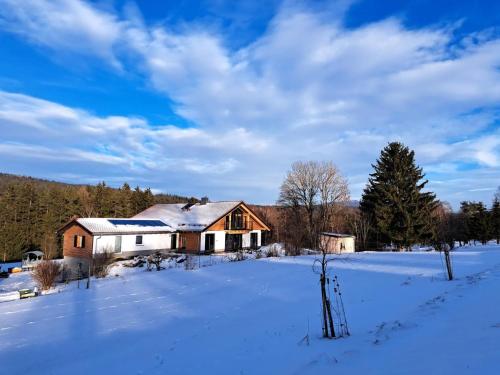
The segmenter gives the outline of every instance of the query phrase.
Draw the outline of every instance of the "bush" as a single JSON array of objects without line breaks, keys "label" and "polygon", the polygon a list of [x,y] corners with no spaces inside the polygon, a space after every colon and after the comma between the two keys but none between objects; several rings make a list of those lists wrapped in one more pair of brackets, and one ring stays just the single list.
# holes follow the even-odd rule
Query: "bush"
[{"label": "bush", "polygon": [[269,248],[266,255],[268,257],[279,257],[279,253],[278,248],[276,244],[274,244],[269,247]]},{"label": "bush", "polygon": [[95,254],[93,260],[92,264],[93,268],[93,275],[97,278],[104,278],[109,275],[109,270],[110,266],[114,261],[113,255],[109,252],[99,253]]},{"label": "bush", "polygon": [[234,262],[241,261],[245,260],[247,258],[242,250],[237,250],[239,251],[235,252],[235,256],[230,258],[230,261]]},{"label": "bush", "polygon": [[32,272],[32,276],[35,281],[42,291],[50,289],[55,283],[56,278],[58,277],[61,272],[61,265],[56,262],[48,260],[43,260],[34,267]]}]

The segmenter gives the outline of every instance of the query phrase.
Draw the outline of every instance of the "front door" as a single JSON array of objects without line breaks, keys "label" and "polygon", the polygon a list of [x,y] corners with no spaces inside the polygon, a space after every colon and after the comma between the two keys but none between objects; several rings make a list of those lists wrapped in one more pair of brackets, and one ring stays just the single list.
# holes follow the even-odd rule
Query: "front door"
[{"label": "front door", "polygon": [[250,234],[250,248],[254,250],[258,248],[258,233],[253,232],[253,233]]},{"label": "front door", "polygon": [[226,233],[225,244],[225,250],[228,251],[236,251],[242,249],[242,234],[230,234]]},{"label": "front door", "polygon": [[171,237],[171,248],[172,250],[177,249],[177,234],[172,234]]},{"label": "front door", "polygon": [[213,233],[207,233],[209,234],[205,234],[205,252],[213,252],[215,248],[215,234]]}]

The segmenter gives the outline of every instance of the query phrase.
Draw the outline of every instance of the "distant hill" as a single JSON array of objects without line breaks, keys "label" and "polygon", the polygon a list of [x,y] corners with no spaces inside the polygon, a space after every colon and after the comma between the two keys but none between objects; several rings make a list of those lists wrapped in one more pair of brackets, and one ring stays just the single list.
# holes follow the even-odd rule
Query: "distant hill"
[{"label": "distant hill", "polygon": [[[44,179],[27,176],[4,173],[0,173],[0,194],[10,185],[14,184],[31,183],[35,189],[58,187],[79,188],[83,186],[94,186],[87,184],[76,184]],[[175,194],[161,193],[153,194],[155,198],[155,203],[174,203],[198,201],[198,199],[194,197],[188,197]],[[119,188],[107,187],[113,190],[117,190]]]},{"label": "distant hill", "polygon": [[38,249],[43,250],[48,257],[61,257],[61,238],[55,235],[57,229],[73,217],[130,217],[157,203],[169,203],[198,202],[197,198],[163,193],[154,195],[149,188],[143,189],[130,187],[126,182],[119,188],[110,188],[103,182],[93,185],[72,184],[4,173],[0,173],[0,260],[6,261],[13,260],[19,260],[24,251]]},{"label": "distant hill", "polygon": [[57,186],[57,185],[62,186],[73,186],[76,187],[84,185],[72,184],[55,181],[36,178],[28,176],[24,176],[12,174],[4,173],[0,173],[0,191],[3,191],[9,184],[18,183],[25,183],[29,182],[38,187]]}]

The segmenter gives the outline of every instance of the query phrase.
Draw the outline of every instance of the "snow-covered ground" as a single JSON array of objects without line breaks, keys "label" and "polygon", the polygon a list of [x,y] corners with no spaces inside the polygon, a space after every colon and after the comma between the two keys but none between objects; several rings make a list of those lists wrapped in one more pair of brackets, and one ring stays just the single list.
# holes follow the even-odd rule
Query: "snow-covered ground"
[{"label": "snow-covered ground", "polygon": [[[225,263],[190,271],[175,269],[147,272],[143,269],[114,270],[108,279],[93,280],[90,290],[76,288],[76,283],[69,284],[58,293],[32,299],[0,303],[0,374],[182,374],[208,373],[227,374],[313,374],[331,372],[342,374],[499,374],[500,365],[500,247],[492,245],[465,248],[452,253],[456,281],[446,282],[439,253],[431,252],[399,253],[362,253],[335,257],[330,273],[340,278],[351,337],[334,340],[321,339],[320,310],[320,293],[317,276],[312,270],[313,256],[271,258]],[[310,345],[300,341],[309,331]]]}]

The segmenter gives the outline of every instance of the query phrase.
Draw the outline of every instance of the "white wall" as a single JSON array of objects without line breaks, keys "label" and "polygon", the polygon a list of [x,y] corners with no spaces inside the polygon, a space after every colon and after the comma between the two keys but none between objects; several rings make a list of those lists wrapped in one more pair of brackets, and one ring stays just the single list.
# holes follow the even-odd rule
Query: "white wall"
[{"label": "white wall", "polygon": [[[201,233],[200,244],[200,250],[201,252],[205,251],[205,234],[210,233],[215,234],[215,242],[214,251],[225,251],[225,231],[208,231]],[[249,248],[251,243],[250,242],[251,237],[250,233],[257,233],[258,237],[257,244],[260,248],[261,244],[261,230],[255,230],[248,233],[242,234],[242,246],[245,248]]]},{"label": "white wall", "polygon": [[[324,248],[328,249],[328,252],[335,253],[351,253],[355,252],[355,237],[346,237],[338,238],[326,236],[322,235],[320,239]],[[343,244],[343,249],[342,247]]]},{"label": "white wall", "polygon": [[251,233],[257,233],[257,246],[260,247],[261,245],[261,231],[259,230],[254,230],[244,235],[243,236],[243,247],[246,248],[250,248],[251,244]]},{"label": "white wall", "polygon": [[203,232],[201,233],[200,244],[200,251],[205,251],[205,234],[215,234],[215,238],[214,251],[224,251],[225,249],[225,231],[206,231],[208,232]]},{"label": "white wall", "polygon": [[[163,234],[142,234],[143,238],[143,245],[136,245],[136,235],[122,235],[121,253],[142,251],[151,250],[171,249],[171,234],[161,233]],[[101,253],[107,251],[114,251],[115,247],[115,235],[106,235],[102,236],[94,236],[94,253]]]}]

